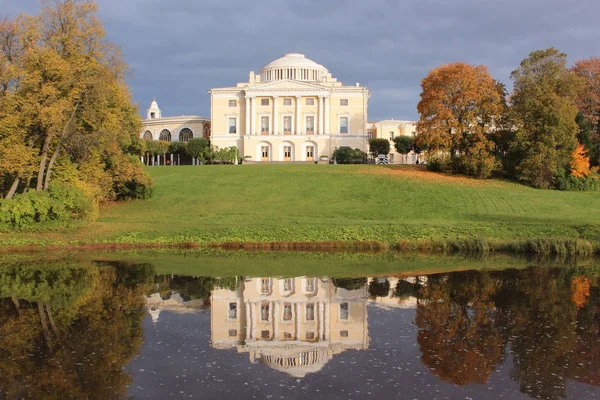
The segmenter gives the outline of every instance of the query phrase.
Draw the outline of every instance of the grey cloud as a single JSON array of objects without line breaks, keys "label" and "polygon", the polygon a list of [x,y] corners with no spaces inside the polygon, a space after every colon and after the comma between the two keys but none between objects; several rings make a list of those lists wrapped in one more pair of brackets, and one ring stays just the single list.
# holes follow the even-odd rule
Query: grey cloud
[{"label": "grey cloud", "polygon": [[[600,3],[593,0],[566,2],[562,0],[505,0],[501,2],[474,0],[257,0],[207,0],[197,1],[175,0],[98,0],[100,15],[110,39],[122,46],[125,57],[134,72],[129,81],[133,95],[143,113],[154,95],[167,115],[210,114],[207,90],[213,87],[230,86],[247,79],[249,70],[258,71],[262,66],[290,51],[300,52],[329,69],[333,76],[350,85],[358,82],[370,88],[369,119],[416,119],[421,80],[429,70],[443,63],[458,61],[487,65],[493,76],[510,86],[509,74],[531,50],[553,46],[568,54],[571,61],[598,55],[598,30],[596,21]],[[35,11],[39,6],[35,0],[5,0],[9,15],[21,11]]]}]

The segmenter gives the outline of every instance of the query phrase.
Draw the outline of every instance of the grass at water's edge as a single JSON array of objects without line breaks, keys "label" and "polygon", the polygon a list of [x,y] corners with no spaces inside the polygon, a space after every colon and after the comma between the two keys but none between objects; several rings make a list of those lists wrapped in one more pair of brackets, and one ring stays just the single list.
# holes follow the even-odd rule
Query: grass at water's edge
[{"label": "grass at water's edge", "polygon": [[16,253],[40,250],[49,251],[74,250],[91,251],[141,249],[178,248],[218,248],[226,250],[272,251],[357,252],[414,252],[438,254],[450,254],[483,255],[491,253],[502,253],[532,255],[553,255],[569,257],[585,257],[600,255],[600,242],[579,239],[563,238],[541,238],[505,240],[501,239],[471,238],[404,239],[388,243],[383,241],[373,240],[302,241],[266,241],[234,240],[208,241],[191,238],[163,238],[152,240],[130,237],[114,242],[79,242],[57,243],[31,242],[21,243],[17,241],[0,246],[0,253]]}]

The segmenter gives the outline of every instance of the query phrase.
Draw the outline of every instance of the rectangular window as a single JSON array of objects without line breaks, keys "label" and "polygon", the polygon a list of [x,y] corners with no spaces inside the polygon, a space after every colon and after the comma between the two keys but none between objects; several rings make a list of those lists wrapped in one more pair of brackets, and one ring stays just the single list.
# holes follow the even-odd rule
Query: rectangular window
[{"label": "rectangular window", "polygon": [[237,105],[237,100],[229,100],[229,107],[236,107]]},{"label": "rectangular window", "polygon": [[[261,293],[264,294],[269,294],[270,292],[270,278],[262,278],[261,281]],[[267,150],[268,150],[268,147],[265,146]],[[267,158],[268,156],[268,151],[267,153]],[[264,158],[264,153],[263,156]]]},{"label": "rectangular window", "polygon": [[269,321],[269,317],[270,307],[268,302],[265,302],[261,304],[261,321]]},{"label": "rectangular window", "polygon": [[155,117],[155,112],[151,112],[150,116],[151,114],[151,119],[154,119]]},{"label": "rectangular window", "polygon": [[284,116],[283,118],[283,122],[284,132],[289,134],[291,132],[292,122],[292,117],[290,116]]},{"label": "rectangular window", "polygon": [[374,133],[372,132],[368,132],[367,135],[367,139],[370,140],[374,138]]},{"label": "rectangular window", "polygon": [[394,138],[394,132],[392,131],[390,131],[390,140],[393,140]]},{"label": "rectangular window", "polygon": [[314,130],[315,118],[314,116],[307,116],[306,119],[306,128],[307,134],[314,134]]},{"label": "rectangular window", "polygon": [[228,315],[229,319],[237,319],[237,303],[229,303],[229,311]]},{"label": "rectangular window", "polygon": [[306,101],[306,105],[309,106],[314,106],[315,102],[314,100],[316,99],[313,98],[307,98]]},{"label": "rectangular window", "polygon": [[315,304],[313,303],[307,303],[306,306],[306,320],[309,321],[314,321],[315,309]]},{"label": "rectangular window", "polygon": [[340,133],[348,133],[348,117],[340,117],[340,125],[339,129]]},{"label": "rectangular window", "polygon": [[270,103],[268,98],[262,98],[261,101],[261,106],[269,106]]},{"label": "rectangular window", "polygon": [[340,99],[340,106],[348,106],[348,99]]},{"label": "rectangular window", "polygon": [[261,119],[261,133],[264,134],[268,134],[269,132],[269,117],[267,116],[262,116]]},{"label": "rectangular window", "polygon": [[347,330],[343,330],[341,331],[340,332],[340,337],[347,338],[348,336],[348,332]]},{"label": "rectangular window", "polygon": [[288,332],[284,332],[283,335],[284,340],[292,340],[292,334]]},{"label": "rectangular window", "polygon": [[292,306],[290,303],[286,303],[284,304],[283,317],[283,321],[291,321],[292,317]]},{"label": "rectangular window", "polygon": [[349,307],[348,303],[340,303],[339,310],[340,308],[340,320],[348,320],[349,314]]},{"label": "rectangular window", "polygon": [[292,99],[290,98],[284,98],[283,101],[283,105],[286,106],[291,106],[292,104]]},{"label": "rectangular window", "polygon": [[[306,292],[311,293],[313,293],[315,290],[315,278],[306,278]],[[310,148],[312,153],[313,150],[314,152],[314,147],[312,146],[310,146],[306,149]]]},{"label": "rectangular window", "polygon": [[229,337],[236,337],[237,335],[237,330],[235,329],[230,329],[229,332]]},{"label": "rectangular window", "polygon": [[[284,280],[284,291],[291,291],[292,289],[292,280],[291,278],[287,278],[285,279]],[[288,146],[285,147],[289,148]]]},{"label": "rectangular window", "polygon": [[261,339],[269,339],[270,337],[270,331],[268,330],[264,330],[262,331],[261,332]]},{"label": "rectangular window", "polygon": [[237,133],[237,119],[234,117],[230,118],[228,118],[229,132],[230,134],[234,134]]},{"label": "rectangular window", "polygon": [[314,340],[315,338],[315,333],[313,332],[306,332],[306,339],[309,340]]}]

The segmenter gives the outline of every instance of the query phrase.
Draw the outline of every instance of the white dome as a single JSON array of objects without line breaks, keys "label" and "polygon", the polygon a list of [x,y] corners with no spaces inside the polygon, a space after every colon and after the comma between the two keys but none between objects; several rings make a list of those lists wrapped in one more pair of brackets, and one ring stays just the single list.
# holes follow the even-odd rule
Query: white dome
[{"label": "white dome", "polygon": [[325,67],[307,58],[306,58],[304,54],[296,53],[287,53],[280,58],[275,60],[263,67],[263,69],[278,68],[305,68],[320,69],[324,71],[328,71]]},{"label": "white dome", "polygon": [[286,79],[290,79],[304,81],[319,81],[328,74],[328,70],[323,66],[305,57],[305,54],[295,53],[288,53],[264,66],[260,71],[261,81],[265,82]]}]

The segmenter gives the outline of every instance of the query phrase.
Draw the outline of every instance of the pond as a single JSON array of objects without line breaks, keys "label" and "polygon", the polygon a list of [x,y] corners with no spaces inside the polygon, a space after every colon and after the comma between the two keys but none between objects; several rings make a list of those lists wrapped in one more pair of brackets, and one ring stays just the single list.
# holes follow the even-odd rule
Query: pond
[{"label": "pond", "polygon": [[[600,268],[593,262],[536,261],[517,259],[488,260],[413,258],[408,264],[377,255],[304,255],[308,273],[302,274],[302,257],[279,254],[240,254],[230,257],[209,256],[145,254],[141,257],[115,254],[47,259],[26,257],[0,260],[0,398],[66,399],[265,398],[363,399],[375,396],[404,399],[494,399],[498,398],[591,399],[600,397]],[[278,274],[265,274],[283,260],[293,266]],[[322,264],[322,275],[313,267]],[[347,266],[343,257],[353,260]]]}]

